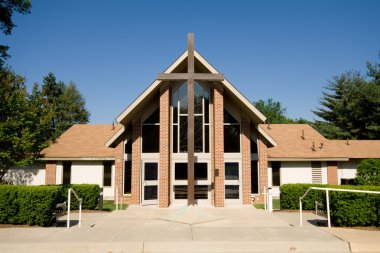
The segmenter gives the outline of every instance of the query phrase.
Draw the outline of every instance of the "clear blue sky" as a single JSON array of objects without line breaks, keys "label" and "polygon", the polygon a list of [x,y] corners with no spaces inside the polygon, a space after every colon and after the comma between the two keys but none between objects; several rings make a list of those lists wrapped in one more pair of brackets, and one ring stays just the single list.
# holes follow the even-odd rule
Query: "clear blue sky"
[{"label": "clear blue sky", "polygon": [[317,106],[324,87],[332,76],[351,69],[366,71],[365,61],[377,61],[380,48],[380,1],[357,0],[353,1],[218,1],[88,1],[32,1],[31,15],[16,15],[14,20],[17,26],[11,36],[1,35],[3,43],[9,45],[12,58],[8,62],[16,72],[27,77],[29,87],[36,82],[41,84],[43,76],[50,72],[55,73],[57,79],[65,82],[74,81],[86,100],[86,106],[91,114],[91,123],[110,123],[163,71],[182,53],[187,49],[187,32],[195,32],[195,48],[250,100],[273,98],[285,106],[289,117],[303,117],[312,121],[314,116],[311,111]]}]

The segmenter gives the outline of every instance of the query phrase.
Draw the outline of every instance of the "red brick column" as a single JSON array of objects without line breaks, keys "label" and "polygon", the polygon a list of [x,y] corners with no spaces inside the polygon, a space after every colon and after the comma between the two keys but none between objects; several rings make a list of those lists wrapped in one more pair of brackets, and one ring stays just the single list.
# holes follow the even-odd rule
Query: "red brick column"
[{"label": "red brick column", "polygon": [[140,174],[141,148],[141,119],[137,117],[136,121],[133,121],[132,138],[132,173],[131,178],[132,176],[131,182],[132,186],[131,187],[131,204],[140,204]]},{"label": "red brick column", "polygon": [[251,204],[251,161],[250,138],[250,119],[247,117],[242,115],[241,129],[242,131],[242,186],[243,200],[243,204],[247,204],[247,205]]},{"label": "red brick column", "polygon": [[327,178],[328,184],[333,185],[338,185],[338,173],[337,162],[335,161],[328,161],[327,164]]},{"label": "red brick column", "polygon": [[215,198],[214,203],[216,207],[223,207],[224,205],[225,192],[224,179],[224,137],[223,114],[223,110],[224,106],[223,101],[223,91],[221,87],[217,86],[218,87],[213,88],[214,102],[214,147],[214,155],[215,177]]},{"label": "red brick column", "polygon": [[213,101],[214,101],[213,97],[213,92],[210,92],[210,102],[211,100],[209,107],[209,119],[210,125],[209,129],[210,133],[209,132],[210,140],[210,162],[211,170],[210,168],[211,174],[211,205],[215,205],[215,163],[214,156],[215,158],[214,138],[214,106]]},{"label": "red brick column", "polygon": [[56,172],[57,162],[55,161],[47,161],[46,163],[45,180],[45,184],[48,185],[56,184]]},{"label": "red brick column", "polygon": [[170,89],[166,86],[162,91],[160,97],[160,143],[159,149],[160,153],[159,168],[159,207],[168,207],[170,203],[170,190],[169,192],[170,184],[170,156],[169,158],[170,150],[170,116],[169,111],[170,107]]},{"label": "red brick column", "polygon": [[258,141],[259,151],[259,188],[260,194],[258,199],[256,199],[256,202],[260,203],[264,203],[264,195],[262,194],[264,191],[264,187],[267,191],[268,187],[268,162],[267,151],[267,147],[263,141],[259,139]]},{"label": "red brick column", "polygon": [[115,200],[116,202],[116,187],[118,188],[118,192],[119,200],[120,202],[122,196],[123,196],[123,154],[123,147],[124,143],[122,140],[115,148],[116,155],[115,158],[115,194],[114,192]]}]

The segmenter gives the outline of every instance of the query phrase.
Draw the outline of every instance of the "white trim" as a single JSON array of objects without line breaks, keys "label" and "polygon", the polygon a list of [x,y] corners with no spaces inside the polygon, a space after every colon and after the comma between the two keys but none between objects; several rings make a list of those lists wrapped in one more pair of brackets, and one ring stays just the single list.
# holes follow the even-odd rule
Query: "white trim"
[{"label": "white trim", "polygon": [[266,132],[264,132],[266,131],[262,129],[261,126],[258,125],[257,128],[258,132],[266,138],[274,147],[278,145],[278,143]]},{"label": "white trim", "polygon": [[105,143],[105,144],[106,147],[110,147],[115,140],[127,129],[125,128],[127,127],[123,126]]}]

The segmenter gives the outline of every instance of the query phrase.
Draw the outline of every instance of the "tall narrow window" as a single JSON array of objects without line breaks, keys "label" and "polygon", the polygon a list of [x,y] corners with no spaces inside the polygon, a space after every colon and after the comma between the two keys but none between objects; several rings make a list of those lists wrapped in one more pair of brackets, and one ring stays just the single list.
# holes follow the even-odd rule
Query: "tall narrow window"
[{"label": "tall narrow window", "polygon": [[[173,153],[187,153],[187,146],[188,114],[188,110],[187,85],[187,81],[172,91],[172,147]],[[197,82],[194,82],[194,151],[197,153],[209,153],[209,91],[206,86]]]},{"label": "tall narrow window", "polygon": [[62,183],[65,184],[70,184],[71,182],[71,164],[72,166],[71,162],[63,162],[63,179]]},{"label": "tall narrow window", "polygon": [[259,183],[258,180],[258,161],[254,160],[252,161],[251,162],[251,194],[255,194],[259,193],[258,188]]},{"label": "tall narrow window", "polygon": [[124,168],[124,194],[131,194],[131,161],[125,161]]},{"label": "tall narrow window", "polygon": [[130,138],[126,140],[125,147],[125,154],[132,154],[132,142],[131,138]]},{"label": "tall narrow window", "polygon": [[142,127],[142,152],[145,153],[158,153],[159,151],[159,108],[158,108],[143,122]]},{"label": "tall narrow window", "polygon": [[228,111],[224,110],[224,152],[227,153],[239,153],[240,151],[240,124]]},{"label": "tall narrow window", "polygon": [[104,165],[103,174],[103,186],[106,187],[110,187],[112,183],[112,162],[104,162],[103,167]]},{"label": "tall narrow window", "polygon": [[251,139],[250,140],[251,154],[257,154],[258,152],[257,143]]},{"label": "tall narrow window", "polygon": [[280,186],[280,171],[281,163],[279,162],[273,162],[271,163],[272,171],[272,186]]}]

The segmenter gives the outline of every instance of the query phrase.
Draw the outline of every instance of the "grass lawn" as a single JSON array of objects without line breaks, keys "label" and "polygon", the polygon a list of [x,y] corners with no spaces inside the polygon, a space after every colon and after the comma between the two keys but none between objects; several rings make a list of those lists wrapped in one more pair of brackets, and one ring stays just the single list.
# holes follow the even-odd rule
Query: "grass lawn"
[{"label": "grass lawn", "polygon": [[[273,199],[273,209],[276,210],[280,210],[280,200],[278,199]],[[264,209],[264,204],[260,203],[256,203],[258,204],[254,204],[254,207],[257,209]]]},{"label": "grass lawn", "polygon": [[[116,210],[116,208],[115,204],[113,200],[103,200],[103,210],[106,211],[112,211]],[[122,210],[126,210],[128,206],[127,204],[122,204]],[[120,205],[119,203],[119,207],[120,209]]]}]

